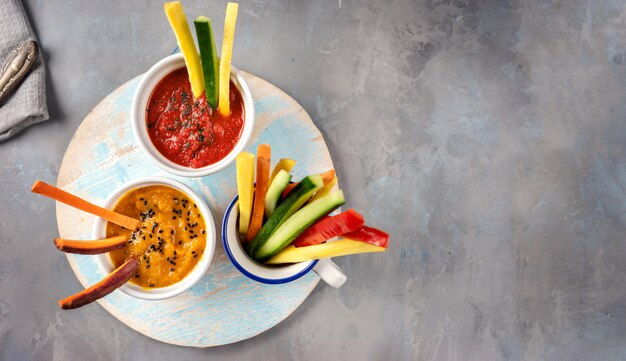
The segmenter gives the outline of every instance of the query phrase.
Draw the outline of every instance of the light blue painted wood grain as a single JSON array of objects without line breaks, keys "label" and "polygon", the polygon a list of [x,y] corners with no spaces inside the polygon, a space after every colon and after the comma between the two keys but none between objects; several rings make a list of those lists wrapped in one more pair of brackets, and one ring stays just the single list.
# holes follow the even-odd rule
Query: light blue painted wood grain
[{"label": "light blue painted wood grain", "polygon": [[[116,290],[100,302],[106,309],[123,322],[145,335],[164,342],[187,346],[206,347],[232,343],[254,336],[276,325],[294,311],[307,297],[319,281],[318,276],[311,272],[298,280],[284,285],[265,285],[246,278],[233,267],[226,256],[218,238],[214,258],[208,272],[200,282],[182,295],[163,301],[141,301]],[[221,232],[221,221],[226,207],[236,193],[235,172],[234,163],[219,173],[199,179],[187,179],[169,175],[151,163],[135,145],[129,122],[130,103],[139,78],[124,85],[100,103],[82,124],[69,147],[65,159],[75,159],[70,164],[64,160],[59,176],[59,185],[100,205],[112,191],[126,181],[141,177],[159,175],[175,178],[185,183],[204,197],[213,213],[218,236]],[[257,144],[271,143],[274,162],[283,157],[293,158],[298,162],[294,170],[295,180],[309,173],[325,171],[333,165],[322,137],[306,113],[294,100],[274,86],[256,77],[245,75],[254,94],[257,117],[255,135],[247,150],[256,153]],[[68,259],[81,283],[85,286],[96,284],[103,276],[92,256],[68,255]],[[92,225],[87,222],[81,225],[69,225],[59,217],[60,235],[86,239],[90,237]]]}]

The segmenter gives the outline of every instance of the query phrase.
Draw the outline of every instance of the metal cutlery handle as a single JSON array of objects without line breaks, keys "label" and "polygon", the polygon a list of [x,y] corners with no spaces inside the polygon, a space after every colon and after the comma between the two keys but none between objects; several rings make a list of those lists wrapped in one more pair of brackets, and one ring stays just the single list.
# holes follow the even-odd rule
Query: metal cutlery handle
[{"label": "metal cutlery handle", "polygon": [[38,52],[38,47],[36,41],[28,41],[19,45],[10,53],[0,71],[0,104],[4,101],[10,92],[16,88],[25,77],[31,69],[36,60]]}]

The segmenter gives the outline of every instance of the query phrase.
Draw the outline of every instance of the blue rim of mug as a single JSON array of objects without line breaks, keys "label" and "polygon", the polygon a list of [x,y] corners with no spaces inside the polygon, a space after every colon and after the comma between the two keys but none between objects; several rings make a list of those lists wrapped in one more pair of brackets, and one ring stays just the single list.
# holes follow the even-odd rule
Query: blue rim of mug
[{"label": "blue rim of mug", "polygon": [[271,284],[281,284],[290,282],[299,279],[315,267],[318,262],[318,260],[313,261],[309,266],[297,273],[291,276],[285,278],[271,279],[258,276],[250,272],[239,263],[233,255],[227,240],[227,225],[230,214],[234,206],[238,199],[238,195],[236,195],[227,208],[222,223],[222,240],[225,251],[232,264],[244,275],[251,279],[262,283]]}]

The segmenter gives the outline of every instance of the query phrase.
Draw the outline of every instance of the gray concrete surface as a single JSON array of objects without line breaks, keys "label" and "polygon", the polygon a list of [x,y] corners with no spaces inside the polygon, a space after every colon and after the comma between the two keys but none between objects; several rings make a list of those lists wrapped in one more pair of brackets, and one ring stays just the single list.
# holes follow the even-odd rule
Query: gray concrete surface
[{"label": "gray concrete surface", "polygon": [[[337,259],[351,278],[341,290],[319,286],[305,304],[283,323],[260,336],[237,344],[204,350],[175,347],[155,342],[129,329],[97,305],[66,313],[57,308],[56,300],[75,291],[79,285],[62,254],[51,246],[56,230],[53,203],[30,195],[28,189],[34,178],[54,181],[66,146],[85,115],[102,97],[170,52],[175,44],[158,1],[100,2],[30,0],[25,2],[47,59],[51,119],[0,145],[0,360],[314,360],[626,360],[626,19],[626,4],[622,1],[349,1],[242,1],[237,28],[234,60],[237,65],[278,85],[303,105],[327,139],[350,204],[392,235],[389,254]],[[220,38],[225,2],[184,0],[187,13],[214,16]]]}]

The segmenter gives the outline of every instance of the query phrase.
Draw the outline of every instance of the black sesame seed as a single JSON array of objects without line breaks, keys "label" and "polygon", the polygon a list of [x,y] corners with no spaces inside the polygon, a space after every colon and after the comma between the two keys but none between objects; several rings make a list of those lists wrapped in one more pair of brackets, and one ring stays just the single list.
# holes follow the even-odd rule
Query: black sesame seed
[{"label": "black sesame seed", "polygon": [[135,275],[135,278],[139,278],[140,276],[139,275]]},{"label": "black sesame seed", "polygon": [[170,268],[170,271],[173,272],[174,270],[174,268]]},{"label": "black sesame seed", "polygon": [[142,236],[143,240],[146,240],[146,236]]},{"label": "black sesame seed", "polygon": [[147,264],[146,267],[148,270],[150,268],[150,264]]},{"label": "black sesame seed", "polygon": [[196,254],[192,257],[197,258],[198,255]]},{"label": "black sesame seed", "polygon": [[194,254],[196,253],[196,252],[195,250],[190,253]]},{"label": "black sesame seed", "polygon": [[151,232],[149,235],[149,238],[153,238],[153,236]]},{"label": "black sesame seed", "polygon": [[197,205],[195,203],[193,204],[194,208],[197,208]]},{"label": "black sesame seed", "polygon": [[173,215],[172,220],[176,220],[176,218],[178,217],[174,216]]},{"label": "black sesame seed", "polygon": [[171,230],[170,233],[172,236],[174,234],[174,230]]},{"label": "black sesame seed", "polygon": [[163,230],[159,230],[158,233],[163,233]]},{"label": "black sesame seed", "polygon": [[182,241],[179,240],[178,243],[180,246],[182,243]]},{"label": "black sesame seed", "polygon": [[205,234],[205,230],[203,230],[205,229],[201,230],[201,234]]},{"label": "black sesame seed", "polygon": [[151,282],[150,287],[154,287],[154,284],[152,283]]}]

